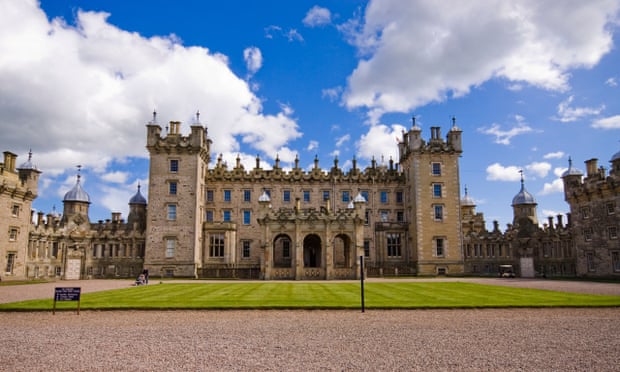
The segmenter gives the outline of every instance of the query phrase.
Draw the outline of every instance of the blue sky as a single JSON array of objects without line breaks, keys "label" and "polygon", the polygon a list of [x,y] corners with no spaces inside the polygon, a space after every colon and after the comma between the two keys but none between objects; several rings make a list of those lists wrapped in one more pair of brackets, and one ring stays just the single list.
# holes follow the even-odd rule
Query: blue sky
[{"label": "blue sky", "polygon": [[109,219],[111,211],[128,214],[128,201],[140,182],[146,194],[148,179],[148,155],[145,149],[145,126],[156,109],[161,126],[171,120],[183,121],[182,132],[188,132],[198,110],[213,142],[213,160],[221,153],[230,165],[239,154],[246,168],[253,168],[257,153],[267,168],[278,155],[285,168],[298,154],[302,167],[311,167],[316,154],[322,168],[329,169],[337,155],[341,167],[349,170],[353,156],[363,168],[374,157],[379,161],[397,160],[397,137],[410,127],[413,114],[428,139],[431,126],[441,126],[444,136],[450,127],[452,115],[463,132],[464,150],[461,160],[461,181],[490,225],[497,219],[503,227],[512,220],[511,199],[520,190],[519,170],[523,170],[526,188],[537,199],[539,220],[568,211],[559,176],[567,168],[569,155],[577,168],[585,172],[584,161],[595,157],[603,167],[620,148],[620,53],[618,49],[620,0],[541,2],[536,0],[434,1],[351,1],[196,1],[0,0],[0,148],[19,154],[18,164],[27,160],[29,148],[42,174],[39,195],[33,207],[44,212],[62,211],[62,197],[75,183],[78,164],[82,165],[82,185],[91,196],[90,220]]}]

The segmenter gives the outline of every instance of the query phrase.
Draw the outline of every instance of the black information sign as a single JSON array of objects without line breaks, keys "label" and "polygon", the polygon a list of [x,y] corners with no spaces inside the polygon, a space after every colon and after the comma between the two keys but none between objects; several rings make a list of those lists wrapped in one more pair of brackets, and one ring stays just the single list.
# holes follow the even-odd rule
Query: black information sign
[{"label": "black information sign", "polygon": [[56,304],[57,301],[77,301],[78,303],[77,312],[79,316],[80,305],[80,301],[81,287],[55,287],[53,314],[55,314]]}]

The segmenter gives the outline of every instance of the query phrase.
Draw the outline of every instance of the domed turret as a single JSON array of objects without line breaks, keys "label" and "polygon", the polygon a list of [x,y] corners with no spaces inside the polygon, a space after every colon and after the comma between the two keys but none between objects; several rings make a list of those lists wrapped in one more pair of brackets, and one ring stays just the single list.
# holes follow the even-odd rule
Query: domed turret
[{"label": "domed turret", "polygon": [[535,225],[538,225],[537,214],[536,208],[537,204],[533,195],[528,192],[525,188],[523,174],[521,171],[521,188],[518,194],[512,199],[513,215],[513,223],[516,225],[522,225],[527,220],[528,220]]},{"label": "domed turret", "polygon": [[561,177],[563,178],[569,176],[583,176],[583,173],[578,169],[573,167],[572,162],[572,160],[569,156],[569,168],[563,173]]},{"label": "domed turret", "polygon": [[88,214],[89,210],[90,198],[87,192],[82,187],[80,181],[81,176],[80,174],[81,166],[78,166],[78,171],[77,180],[75,186],[64,195],[63,202],[64,208],[63,219],[63,223],[73,223],[77,225],[81,225],[85,223],[89,223],[89,219]]},{"label": "domed turret", "polygon": [[468,195],[468,190],[466,186],[465,189],[465,194],[463,198],[462,198],[460,202],[462,207],[465,207],[470,206],[468,207],[474,206],[476,205],[473,199]]},{"label": "domed turret", "polygon": [[130,198],[129,204],[135,204],[146,205],[147,203],[147,201],[141,193],[140,190],[141,187],[140,184],[138,184],[137,189],[137,191],[135,195]]}]

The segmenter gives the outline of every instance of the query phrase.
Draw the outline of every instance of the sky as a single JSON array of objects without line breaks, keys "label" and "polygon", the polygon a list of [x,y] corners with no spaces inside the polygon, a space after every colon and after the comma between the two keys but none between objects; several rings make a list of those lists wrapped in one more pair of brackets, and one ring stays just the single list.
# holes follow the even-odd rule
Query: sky
[{"label": "sky", "polygon": [[18,154],[18,165],[26,161],[31,150],[33,163],[42,171],[39,194],[32,207],[39,211],[61,213],[63,195],[75,184],[80,164],[81,184],[91,197],[90,221],[109,219],[112,211],[128,215],[128,202],[139,186],[148,199],[148,158],[145,126],[157,111],[156,121],[164,128],[170,120],[182,121],[182,134],[198,119],[212,140],[212,161],[220,154],[231,166],[239,155],[247,170],[253,168],[257,154],[264,168],[270,167],[278,156],[284,169],[292,166],[297,155],[302,167],[310,169],[316,155],[323,170],[332,168],[336,156],[343,171],[349,170],[354,156],[362,168],[369,165],[373,157],[379,162],[398,161],[397,140],[410,128],[414,115],[425,139],[431,138],[430,126],[441,126],[444,138],[454,119],[463,132],[463,152],[460,162],[461,196],[466,188],[490,228],[496,219],[502,228],[512,221],[511,199],[519,192],[522,169],[526,188],[537,200],[539,221],[568,212],[560,177],[572,158],[574,166],[585,173],[584,161],[595,158],[607,169],[612,156],[620,150],[620,1],[454,0],[197,1],[131,0],[0,0],[0,149]]}]

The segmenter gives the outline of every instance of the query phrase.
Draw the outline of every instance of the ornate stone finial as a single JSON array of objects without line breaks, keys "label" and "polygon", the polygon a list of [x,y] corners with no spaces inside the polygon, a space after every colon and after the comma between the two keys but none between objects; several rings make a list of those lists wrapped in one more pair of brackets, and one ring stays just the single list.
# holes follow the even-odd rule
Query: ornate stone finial
[{"label": "ornate stone finial", "polygon": [[78,171],[77,176],[77,183],[80,183],[81,174],[80,174],[82,167],[82,165],[78,165],[76,166]]},{"label": "ornate stone finial", "polygon": [[412,116],[412,127],[415,127],[416,125],[416,118],[415,116],[416,115]]},{"label": "ornate stone finial", "polygon": [[154,108],[152,122],[154,124],[158,123],[157,122],[156,118],[157,114],[156,110]]},{"label": "ornate stone finial", "polygon": [[317,169],[318,169],[318,162],[319,164],[318,154],[315,154],[314,164],[314,168]]},{"label": "ornate stone finial", "polygon": [[296,154],[295,161],[295,169],[298,169],[299,167],[299,159],[298,154]]},{"label": "ornate stone finial", "polygon": [[453,128],[454,127],[456,127],[456,118],[453,114],[452,119]]},{"label": "ornate stone finial", "polygon": [[200,114],[199,110],[197,110],[196,115],[196,123],[199,124],[200,124]]}]

